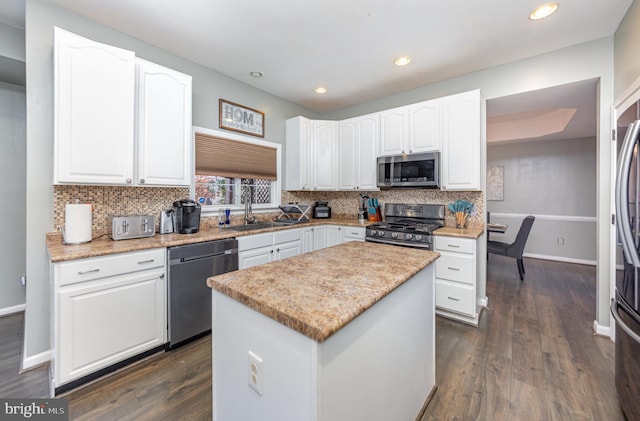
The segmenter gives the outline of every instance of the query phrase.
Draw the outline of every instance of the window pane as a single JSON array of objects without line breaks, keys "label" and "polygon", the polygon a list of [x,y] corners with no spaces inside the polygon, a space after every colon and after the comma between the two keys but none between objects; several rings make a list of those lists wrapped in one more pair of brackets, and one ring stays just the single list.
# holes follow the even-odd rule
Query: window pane
[{"label": "window pane", "polygon": [[225,177],[211,176],[195,175],[195,192],[196,200],[203,205],[235,205],[235,197],[234,192],[235,190],[234,179]]},{"label": "window pane", "polygon": [[[254,179],[244,178],[240,180],[243,188],[248,188],[244,186],[250,186],[252,194],[252,204],[269,204],[272,202],[271,193],[271,181],[264,179]],[[244,205],[244,200],[242,202]]]}]

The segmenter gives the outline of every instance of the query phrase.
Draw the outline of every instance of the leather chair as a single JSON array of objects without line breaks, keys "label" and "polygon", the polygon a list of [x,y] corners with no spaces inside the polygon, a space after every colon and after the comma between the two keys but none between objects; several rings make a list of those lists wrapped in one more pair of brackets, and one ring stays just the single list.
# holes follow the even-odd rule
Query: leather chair
[{"label": "leather chair", "polygon": [[525,271],[523,263],[523,253],[531,228],[536,217],[529,215],[523,221],[519,229],[518,233],[514,242],[510,244],[508,243],[496,241],[487,241],[487,252],[491,254],[503,255],[504,256],[516,258],[519,274],[521,280],[524,280],[524,275]]}]

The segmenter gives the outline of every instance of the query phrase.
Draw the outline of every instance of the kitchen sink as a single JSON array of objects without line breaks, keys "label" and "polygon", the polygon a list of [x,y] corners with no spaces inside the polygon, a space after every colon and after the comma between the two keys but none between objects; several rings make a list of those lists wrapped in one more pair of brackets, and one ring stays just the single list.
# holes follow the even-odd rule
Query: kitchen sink
[{"label": "kitchen sink", "polygon": [[226,227],[229,229],[237,231],[242,231],[255,230],[269,228],[271,228],[275,225],[272,223],[260,223],[256,224],[240,225]]}]

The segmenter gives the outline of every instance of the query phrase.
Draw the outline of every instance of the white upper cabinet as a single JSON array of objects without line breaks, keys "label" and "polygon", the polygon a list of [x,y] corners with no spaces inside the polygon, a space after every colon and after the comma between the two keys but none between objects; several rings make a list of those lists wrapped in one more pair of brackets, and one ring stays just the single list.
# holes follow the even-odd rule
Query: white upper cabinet
[{"label": "white upper cabinet", "polygon": [[138,166],[137,183],[141,185],[189,185],[192,171],[191,113],[192,81],[190,76],[141,59],[137,59],[137,124]]},{"label": "white upper cabinet", "polygon": [[380,112],[380,155],[384,156],[439,151],[441,146],[441,99],[436,99]]},{"label": "white upper cabinet", "polygon": [[338,177],[337,148],[336,129],[337,125],[335,121],[313,121],[313,146],[312,159],[310,162],[314,174],[313,187],[314,190],[336,190],[338,187]]},{"label": "white upper cabinet", "polygon": [[191,134],[191,77],[136,58],[133,52],[89,40],[55,27],[54,73],[55,77],[55,111],[54,184],[152,185],[189,185],[192,171]]},{"label": "white upper cabinet", "polygon": [[135,90],[135,53],[92,41],[55,27],[54,78],[54,94],[55,114],[54,128],[55,138],[54,183],[125,184],[133,179],[134,106]]},{"label": "white upper cabinet", "polygon": [[286,175],[285,184],[287,190],[308,190],[312,188],[311,177],[312,179],[312,165],[311,156],[313,133],[313,122],[306,118],[300,116],[286,120]]},{"label": "white upper cabinet", "polygon": [[418,153],[435,151],[439,151],[441,147],[441,99],[436,99],[415,104],[409,106],[409,120],[410,124],[409,139],[409,153]]},{"label": "white upper cabinet", "polygon": [[356,119],[342,120],[338,124],[338,142],[339,168],[339,190],[352,190],[356,189],[358,184],[357,175],[358,170],[357,165],[357,154],[359,149],[358,128]]},{"label": "white upper cabinet", "polygon": [[409,153],[409,107],[400,107],[383,111],[379,113],[380,117],[380,155],[384,156],[389,155],[396,155]]},{"label": "white upper cabinet", "polygon": [[356,118],[358,132],[358,147],[356,150],[355,162],[357,163],[357,181],[356,188],[359,190],[378,190],[376,179],[377,179],[377,168],[376,159],[378,154],[379,140],[380,135],[379,114],[375,113]]},{"label": "white upper cabinet", "polygon": [[484,125],[485,113],[484,101],[479,90],[476,90],[442,98],[442,127],[441,188],[445,190],[481,190],[481,152],[485,146],[486,137]]},{"label": "white upper cabinet", "polygon": [[380,130],[378,114],[371,114],[338,122],[338,144],[339,178],[338,189],[343,190],[378,190],[376,183],[376,160]]}]

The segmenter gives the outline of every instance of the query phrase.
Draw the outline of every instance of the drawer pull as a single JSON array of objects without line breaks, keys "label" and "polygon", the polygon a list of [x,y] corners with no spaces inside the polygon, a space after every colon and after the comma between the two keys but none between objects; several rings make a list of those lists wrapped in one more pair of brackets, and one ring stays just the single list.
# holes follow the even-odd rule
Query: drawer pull
[{"label": "drawer pull", "polygon": [[456,271],[460,271],[460,268],[450,267],[448,267],[449,270]]},{"label": "drawer pull", "polygon": [[454,301],[460,301],[460,298],[448,296],[447,298]]},{"label": "drawer pull", "polygon": [[82,275],[86,274],[99,272],[101,270],[98,268],[96,269],[95,269],[84,271],[80,271],[79,270],[78,275]]},{"label": "drawer pull", "polygon": [[155,261],[155,259],[147,259],[149,260],[138,261],[138,264],[142,264],[151,263]]},{"label": "drawer pull", "polygon": [[460,248],[460,246],[458,245],[452,244],[448,244],[448,247],[455,248]]}]

